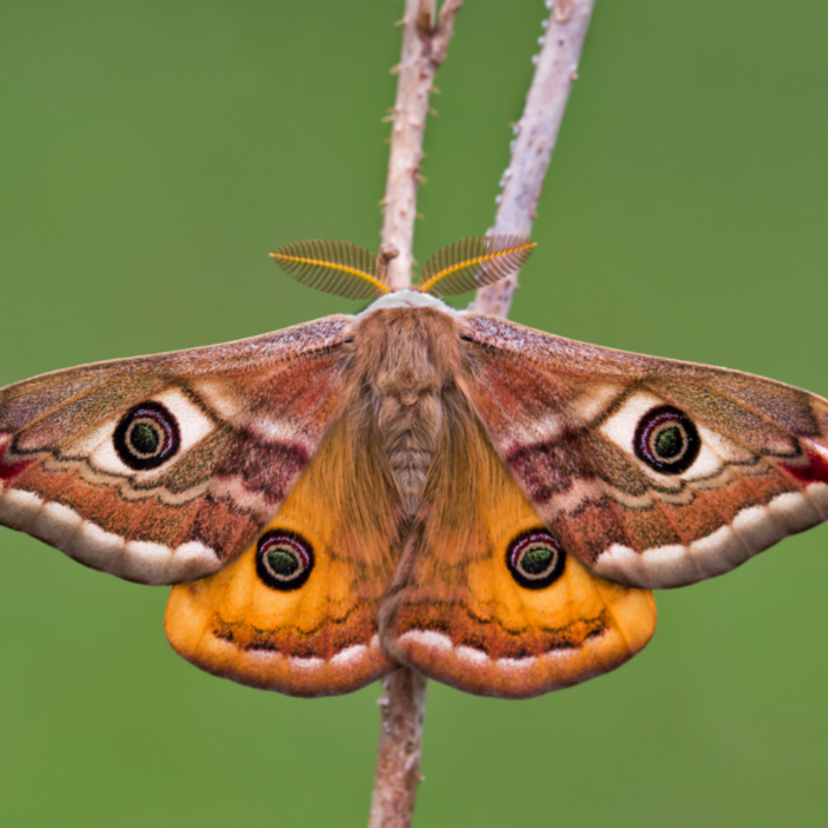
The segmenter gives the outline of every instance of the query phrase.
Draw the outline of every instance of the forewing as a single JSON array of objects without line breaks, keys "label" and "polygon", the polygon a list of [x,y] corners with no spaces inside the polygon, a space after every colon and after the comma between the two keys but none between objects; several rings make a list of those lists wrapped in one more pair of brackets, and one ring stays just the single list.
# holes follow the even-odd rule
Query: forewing
[{"label": "forewing", "polygon": [[381,609],[382,641],[388,653],[430,677],[471,693],[522,699],[566,687],[614,669],[640,650],[652,635],[657,618],[652,593],[625,587],[596,577],[562,549],[505,468],[463,400],[444,395],[444,427],[425,487],[423,506],[411,531],[391,589]]},{"label": "forewing", "polygon": [[491,317],[465,314],[466,393],[497,451],[549,529],[593,572],[619,582],[650,588],[676,587],[727,572],[786,536],[828,519],[828,402],[805,391],[740,372],[631,354],[569,341]]},{"label": "forewing", "polygon": [[183,582],[213,572],[248,546],[277,510],[343,406],[343,372],[351,350],[344,341],[349,317],[330,317],[264,336],[212,347],[90,365],[56,372],[13,385],[0,391],[0,523],[30,533],[90,566],[136,581],[153,584]]},{"label": "forewing", "polygon": [[399,496],[369,408],[357,404],[337,422],[307,470],[259,539],[221,572],[199,581],[174,587],[167,606],[166,633],[175,650],[204,670],[253,686],[305,697],[351,692],[397,668],[380,647],[376,622],[379,603],[389,584],[395,562],[400,521]]}]

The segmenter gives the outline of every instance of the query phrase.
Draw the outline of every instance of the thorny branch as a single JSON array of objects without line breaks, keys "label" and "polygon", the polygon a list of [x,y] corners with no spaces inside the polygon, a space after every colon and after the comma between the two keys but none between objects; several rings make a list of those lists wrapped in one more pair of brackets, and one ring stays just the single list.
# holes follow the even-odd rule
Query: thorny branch
[{"label": "thorny branch", "polygon": [[[544,26],[546,30],[533,79],[521,119],[514,127],[515,139],[512,143],[511,161],[501,180],[502,192],[498,199],[499,205],[492,233],[530,236],[542,187],[573,82],[577,77],[578,65],[595,0],[554,0],[546,0],[551,13]],[[474,303],[474,310],[504,317],[508,316],[519,273],[478,290]]]},{"label": "thorny branch", "polygon": [[420,673],[404,667],[383,681],[383,696],[378,703],[381,709],[381,728],[369,824],[369,828],[406,828],[411,824],[417,787],[422,778],[419,771],[421,756],[422,733],[425,709],[426,680]]},{"label": "thorny branch", "polygon": [[[434,75],[446,57],[448,44],[453,34],[453,21],[464,0],[445,0],[437,20],[435,0],[406,0],[403,43],[396,100],[390,119],[393,123],[380,256],[388,264],[389,284],[393,290],[411,286],[413,258],[413,235],[423,136]],[[530,236],[537,204],[577,67],[595,0],[553,0],[545,0],[551,12],[523,116],[516,127],[511,162],[502,179],[502,190],[493,233]],[[382,718],[369,828],[407,828],[411,825],[418,783],[427,680],[417,672],[404,667],[383,682],[384,695],[379,701]],[[518,275],[478,290],[474,309],[507,317]]]},{"label": "thorny branch", "polygon": [[453,33],[454,19],[464,0],[444,0],[438,19],[436,12],[436,0],[406,0],[401,62],[394,69],[399,75],[395,104],[388,119],[392,121],[390,158],[385,196],[383,200],[384,214],[380,255],[388,264],[388,284],[393,289],[410,287],[412,277],[414,224],[416,217],[416,200],[424,131],[435,73],[446,58],[448,45]]}]

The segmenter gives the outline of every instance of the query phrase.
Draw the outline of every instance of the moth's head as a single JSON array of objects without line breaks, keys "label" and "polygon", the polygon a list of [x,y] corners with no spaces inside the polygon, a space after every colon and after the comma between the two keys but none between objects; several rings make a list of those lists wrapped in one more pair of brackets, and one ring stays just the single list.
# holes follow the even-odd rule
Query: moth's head
[{"label": "moth's head", "polygon": [[[287,244],[270,254],[284,271],[300,282],[323,291],[354,299],[368,299],[396,292],[387,284],[388,264],[392,257],[386,253],[378,257],[369,251],[351,243],[322,240],[311,240]],[[422,270],[417,284],[404,292],[439,297],[460,294],[500,280],[518,271],[531,253],[536,244],[523,237],[506,235],[492,235],[461,240],[441,249],[428,260]]]}]

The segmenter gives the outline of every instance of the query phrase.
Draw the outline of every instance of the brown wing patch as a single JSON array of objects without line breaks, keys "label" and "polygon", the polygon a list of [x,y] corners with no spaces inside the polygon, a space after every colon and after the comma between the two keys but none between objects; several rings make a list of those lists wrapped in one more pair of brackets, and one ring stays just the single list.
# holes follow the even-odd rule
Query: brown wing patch
[{"label": "brown wing patch", "polygon": [[[214,571],[245,548],[277,510],[346,401],[343,374],[350,350],[344,342],[348,318],[325,319],[254,339],[190,351],[84,366],[35,378],[0,391],[0,522],[48,542],[89,566],[145,583],[171,583],[190,580]],[[171,440],[168,460],[126,464],[119,429],[133,411],[140,420],[142,404],[149,404],[159,429]]]},{"label": "brown wing patch", "polygon": [[[369,414],[357,406],[357,413],[343,415],[258,541],[216,575],[172,589],[166,616],[166,633],[175,650],[204,670],[253,686],[301,696],[319,696],[351,692],[396,668],[380,646],[376,620],[379,604],[392,576],[401,509],[388,462],[383,454]],[[273,557],[267,565],[263,560],[270,548]],[[298,555],[296,567],[289,556]]]},{"label": "brown wing patch", "polygon": [[[593,572],[619,582],[646,588],[676,587],[727,572],[786,536],[828,519],[828,402],[804,391],[739,372],[630,354],[566,340],[500,320],[468,313],[464,390],[497,450],[548,528]],[[686,439],[687,461],[662,462],[650,453],[648,437],[662,420],[676,427],[664,446]]]},{"label": "brown wing patch", "polygon": [[[561,549],[558,558],[548,554],[555,541],[499,459],[458,394],[447,402],[444,429],[426,486],[423,509],[408,542],[392,587],[380,613],[384,647],[395,657],[431,677],[472,693],[517,698],[528,697],[571,685],[616,668],[642,648],[653,634],[656,617],[654,598],[649,592],[622,587],[596,577]],[[547,555],[547,564],[554,568],[539,581],[515,571],[515,554],[531,556],[533,549]],[[546,535],[546,551],[530,544]],[[534,557],[535,570],[545,561]],[[528,536],[530,546],[519,547]]]}]

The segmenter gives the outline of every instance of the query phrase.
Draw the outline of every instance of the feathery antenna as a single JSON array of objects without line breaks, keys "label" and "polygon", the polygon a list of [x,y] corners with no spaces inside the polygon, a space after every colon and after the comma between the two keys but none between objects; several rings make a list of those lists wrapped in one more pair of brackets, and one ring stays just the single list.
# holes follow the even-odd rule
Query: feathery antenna
[{"label": "feathery antenna", "polygon": [[517,271],[525,262],[536,244],[523,237],[508,235],[494,235],[461,240],[441,249],[428,260],[421,272],[418,289],[438,296],[457,295],[497,281]]},{"label": "feathery antenna", "polygon": [[[391,290],[386,282],[386,262],[369,251],[351,243],[325,240],[309,240],[290,243],[270,254],[285,272],[301,283],[328,293],[354,299],[368,299]],[[457,295],[495,282],[517,271],[526,261],[536,244],[523,237],[510,235],[494,235],[461,240],[443,248],[430,258],[422,270],[416,290],[439,296]]]},{"label": "feathery antenna", "polygon": [[377,290],[383,293],[389,292],[389,287],[384,283],[385,269],[371,252],[352,243],[326,240],[309,240],[287,244],[270,254],[284,271],[301,283],[325,292],[353,299],[375,298]]}]

